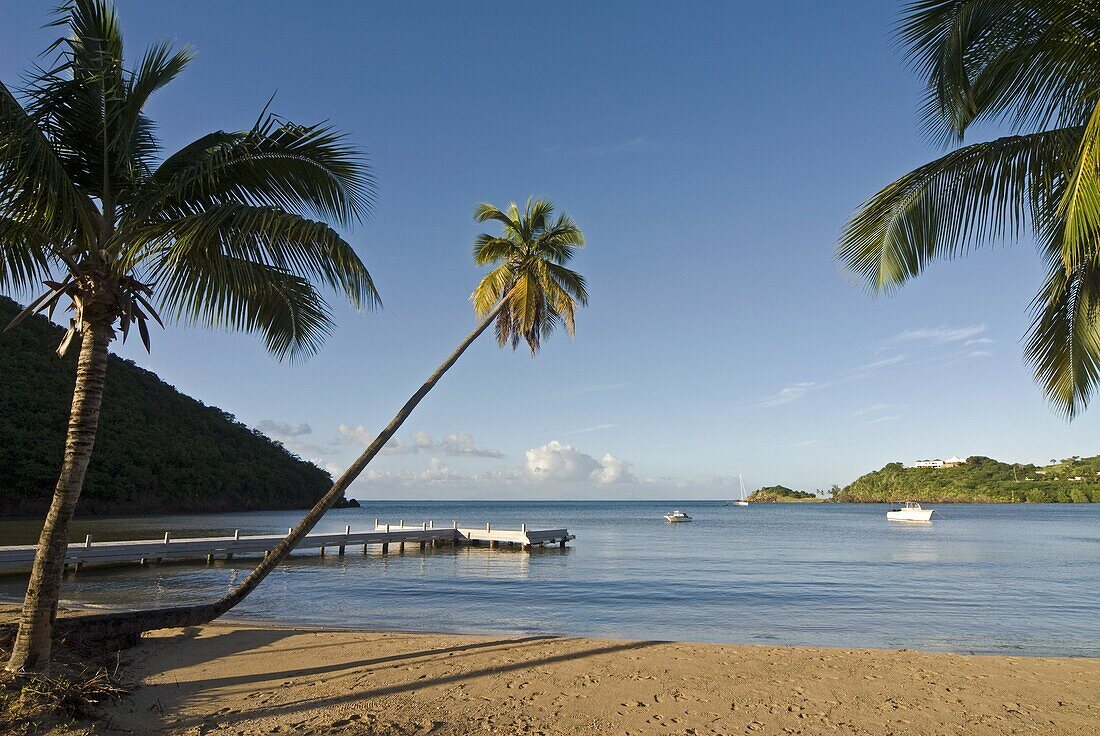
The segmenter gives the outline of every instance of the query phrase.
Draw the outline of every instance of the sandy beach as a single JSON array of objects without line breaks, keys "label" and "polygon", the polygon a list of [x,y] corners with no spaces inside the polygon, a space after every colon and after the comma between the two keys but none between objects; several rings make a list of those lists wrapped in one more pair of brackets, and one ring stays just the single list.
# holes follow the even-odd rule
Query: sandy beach
[{"label": "sandy beach", "polygon": [[123,654],[123,672],[139,685],[131,697],[107,711],[109,728],[140,733],[205,734],[542,734],[690,734],[907,734],[1096,734],[1100,727],[1100,659],[979,656],[908,651],[748,646],[539,637],[521,638],[291,629],[219,622],[196,630],[158,632]]}]

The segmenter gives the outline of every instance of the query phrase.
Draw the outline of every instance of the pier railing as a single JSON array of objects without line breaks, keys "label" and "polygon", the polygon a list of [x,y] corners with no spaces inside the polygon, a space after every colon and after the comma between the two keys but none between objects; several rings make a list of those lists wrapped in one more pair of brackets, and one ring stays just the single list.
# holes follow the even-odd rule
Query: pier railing
[{"label": "pier railing", "polygon": [[[389,554],[391,544],[404,551],[406,545],[418,545],[421,551],[429,546],[460,545],[519,548],[524,550],[556,544],[562,548],[575,537],[564,528],[535,530],[523,524],[520,529],[498,529],[487,523],[482,527],[463,527],[456,520],[445,526],[437,526],[432,520],[418,525],[383,523],[376,519],[372,530],[358,531],[347,525],[343,533],[314,533],[306,535],[295,550],[317,550],[324,556],[329,549],[342,556],[349,547],[361,547],[365,554],[371,546],[379,546],[381,554]],[[167,530],[162,539],[95,542],[90,534],[83,542],[68,545],[65,565],[79,568],[85,564],[147,563],[164,560],[205,559],[208,564],[219,558],[229,560],[241,555],[266,555],[283,539],[283,535],[241,535],[238,529],[230,537],[176,538]],[[0,546],[0,572],[12,572],[30,569],[37,545]]]}]

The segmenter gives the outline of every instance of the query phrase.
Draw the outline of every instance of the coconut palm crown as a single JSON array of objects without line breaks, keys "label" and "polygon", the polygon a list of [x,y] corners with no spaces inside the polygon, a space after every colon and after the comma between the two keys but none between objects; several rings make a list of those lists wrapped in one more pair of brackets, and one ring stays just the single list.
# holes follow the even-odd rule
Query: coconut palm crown
[{"label": "coconut palm crown", "polygon": [[[837,247],[838,260],[874,291],[891,291],[921,272],[930,261],[958,257],[972,249],[1030,233],[1048,265],[1046,280],[1033,302],[1034,318],[1024,353],[1052,404],[1069,418],[1084,410],[1100,379],[1100,87],[1100,12],[1095,4],[1069,0],[917,0],[906,5],[898,35],[926,82],[927,94],[921,113],[930,136],[958,148],[900,178],[867,200],[849,221]],[[961,146],[974,124],[1007,126],[1011,135]]]},{"label": "coconut palm crown", "polygon": [[259,333],[276,357],[301,357],[316,351],[331,327],[330,311],[316,284],[336,290],[357,307],[374,305],[378,298],[369,273],[351,246],[328,223],[347,226],[369,214],[373,183],[360,154],[327,125],[300,125],[263,113],[250,130],[211,133],[162,158],[154,124],[143,112],[151,96],[181,73],[193,56],[189,47],[175,50],[166,42],[151,46],[133,68],[125,65],[121,32],[113,7],[101,0],[74,0],[62,6],[55,24],[68,32],[50,48],[54,63],[33,75],[20,100],[0,83],[0,289],[24,293],[44,283],[48,288],[26,311],[52,310],[66,296],[75,312],[63,349],[91,321],[119,328],[124,339],[134,324],[148,348],[148,320],[161,321],[155,304],[168,317],[197,324]]},{"label": "coconut palm crown", "polygon": [[473,255],[476,265],[495,266],[478,284],[470,297],[478,318],[487,315],[502,301],[504,306],[497,314],[494,327],[498,343],[502,347],[510,343],[514,350],[523,339],[534,354],[558,324],[563,324],[570,335],[574,334],[576,305],[587,306],[588,297],[584,277],[564,266],[584,243],[584,235],[570,217],[564,213],[555,218],[553,206],[548,200],[529,198],[522,212],[513,201],[505,212],[486,202],[475,207],[474,220],[479,223],[498,221],[503,227],[503,235],[480,234],[475,240]]}]

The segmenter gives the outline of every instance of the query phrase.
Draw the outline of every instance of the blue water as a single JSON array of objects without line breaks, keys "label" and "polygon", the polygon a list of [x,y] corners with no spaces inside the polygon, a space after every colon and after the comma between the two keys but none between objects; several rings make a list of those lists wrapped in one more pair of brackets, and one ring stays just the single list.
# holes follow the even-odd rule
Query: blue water
[{"label": "blue water", "polygon": [[[581,635],[622,638],[901,648],[1100,657],[1100,505],[941,505],[942,517],[928,525],[887,523],[884,505],[758,505],[737,508],[720,502],[672,502],[366,502],[363,509],[330,512],[317,531],[370,527],[374,519],[480,525],[489,520],[498,527],[566,527],[578,537],[567,550],[547,549],[528,554],[505,549],[468,548],[362,554],[360,548],[344,557],[303,554],[276,572],[232,614],[237,618],[329,626],[456,632]],[[63,593],[69,601],[98,605],[157,606],[213,599],[248,572],[247,559],[207,566],[200,563],[85,570],[67,577]],[[72,538],[156,538],[171,529],[172,537],[283,532],[301,515],[295,511],[77,521]],[[35,530],[28,522],[0,522],[0,544],[34,542]],[[0,576],[0,598],[20,598],[25,579]],[[676,507],[696,518],[691,524],[668,525],[661,516]]]}]

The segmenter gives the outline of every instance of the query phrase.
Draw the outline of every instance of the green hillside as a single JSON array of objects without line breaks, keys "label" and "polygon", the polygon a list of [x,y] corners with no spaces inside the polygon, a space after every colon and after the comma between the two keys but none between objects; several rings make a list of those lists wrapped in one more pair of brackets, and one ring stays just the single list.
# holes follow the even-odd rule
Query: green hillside
[{"label": "green hillside", "polygon": [[774,486],[763,487],[755,491],[746,499],[751,502],[761,503],[794,502],[817,499],[817,496],[813,493],[798,491],[779,485]]},{"label": "green hillside", "polygon": [[[311,506],[332,484],[327,472],[290,454],[280,444],[236,421],[232,415],[183,395],[151,373],[126,360],[111,355],[96,446],[77,514],[188,512],[298,508]],[[74,380],[77,349],[71,349],[63,360],[54,353],[63,331],[43,317],[32,317],[0,337],[0,515],[44,515],[59,471]],[[0,296],[0,326],[6,326],[21,308],[11,300]]]},{"label": "green hillside", "polygon": [[928,502],[982,502],[1001,503],[1024,502],[1100,502],[1100,456],[1070,458],[1045,466],[1003,463],[986,457],[973,456],[962,466],[947,468],[907,468],[897,461],[861,477],[834,495],[834,500],[845,502],[897,502],[905,500]]}]

